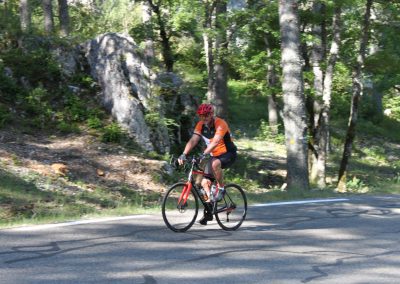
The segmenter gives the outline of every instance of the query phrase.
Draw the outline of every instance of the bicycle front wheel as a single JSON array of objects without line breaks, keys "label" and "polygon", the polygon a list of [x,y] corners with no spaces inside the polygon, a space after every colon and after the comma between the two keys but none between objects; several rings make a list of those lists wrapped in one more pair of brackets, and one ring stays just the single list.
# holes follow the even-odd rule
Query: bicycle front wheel
[{"label": "bicycle front wheel", "polygon": [[164,197],[162,203],[162,215],[165,223],[168,228],[175,232],[184,232],[188,230],[194,223],[196,219],[198,213],[199,205],[197,196],[193,192],[194,189],[191,190],[189,195],[186,201],[184,200],[179,201],[180,197],[182,193],[186,187],[186,183],[180,183],[175,184],[169,188]]},{"label": "bicycle front wheel", "polygon": [[224,198],[216,204],[217,206],[215,213],[216,220],[221,228],[228,231],[232,231],[238,229],[241,225],[245,219],[247,212],[247,199],[245,194],[242,188],[235,184],[229,184],[224,186],[226,191]]}]

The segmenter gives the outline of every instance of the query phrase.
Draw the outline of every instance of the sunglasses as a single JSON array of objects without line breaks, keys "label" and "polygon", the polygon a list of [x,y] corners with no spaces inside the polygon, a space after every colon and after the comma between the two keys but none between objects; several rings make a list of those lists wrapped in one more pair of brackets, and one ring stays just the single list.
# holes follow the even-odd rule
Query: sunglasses
[{"label": "sunglasses", "polygon": [[200,120],[201,119],[204,119],[210,116],[210,114],[205,114],[203,115],[199,115]]}]

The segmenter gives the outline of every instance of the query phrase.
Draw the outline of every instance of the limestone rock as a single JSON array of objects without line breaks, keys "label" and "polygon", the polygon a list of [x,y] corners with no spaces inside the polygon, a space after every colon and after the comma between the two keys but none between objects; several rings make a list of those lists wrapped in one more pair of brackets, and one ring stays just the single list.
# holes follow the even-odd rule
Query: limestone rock
[{"label": "limestone rock", "polygon": [[146,122],[146,115],[150,113],[156,113],[161,120],[163,119],[163,112],[161,99],[153,91],[154,87],[153,82],[157,77],[145,64],[137,46],[131,37],[125,35],[114,33],[107,33],[85,43],[81,46],[89,65],[91,75],[98,83],[102,91],[101,100],[106,109],[109,110],[121,126],[126,129],[131,136],[146,150],[151,151],[155,150],[162,153],[168,152],[170,148],[170,144],[167,127],[161,124],[156,127],[151,128]]}]

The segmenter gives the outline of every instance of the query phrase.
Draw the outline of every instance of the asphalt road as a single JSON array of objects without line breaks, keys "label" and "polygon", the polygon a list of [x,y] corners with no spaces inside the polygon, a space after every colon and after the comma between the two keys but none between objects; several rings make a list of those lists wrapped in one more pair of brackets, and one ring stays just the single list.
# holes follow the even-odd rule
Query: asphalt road
[{"label": "asphalt road", "polygon": [[186,233],[174,233],[165,227],[160,214],[142,216],[110,221],[52,226],[41,226],[0,230],[0,283],[196,283],[388,283],[400,283],[400,196],[382,196],[378,197],[351,197],[347,200],[298,204],[286,204],[250,207],[248,218],[238,231],[228,232],[221,230],[215,222],[205,227],[196,225]]}]

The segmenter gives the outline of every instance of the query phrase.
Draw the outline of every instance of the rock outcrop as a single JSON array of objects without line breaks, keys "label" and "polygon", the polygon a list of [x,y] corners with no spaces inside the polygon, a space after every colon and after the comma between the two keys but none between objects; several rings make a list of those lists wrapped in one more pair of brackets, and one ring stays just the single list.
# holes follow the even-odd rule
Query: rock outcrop
[{"label": "rock outcrop", "polygon": [[168,86],[164,86],[165,79],[160,80],[159,76],[150,70],[145,64],[139,49],[132,38],[125,35],[114,33],[107,33],[100,36],[81,45],[81,48],[90,70],[91,75],[98,83],[101,89],[101,100],[106,109],[110,111],[113,116],[118,122],[145,150],[163,153],[169,152],[170,148],[170,140],[167,125],[163,123],[165,112],[163,108],[163,98],[156,92],[164,88],[173,88],[178,89],[181,82],[172,76],[172,74],[162,75],[170,78]]}]

